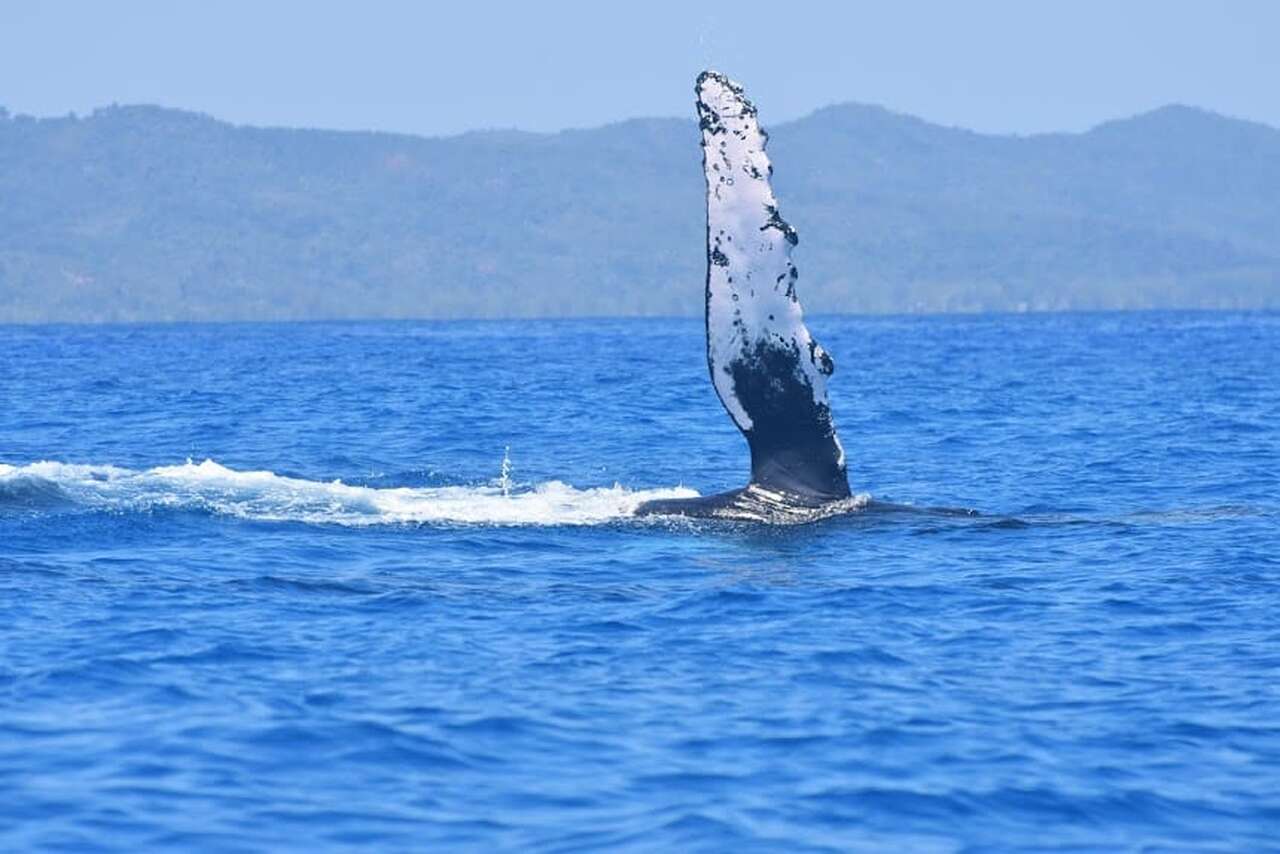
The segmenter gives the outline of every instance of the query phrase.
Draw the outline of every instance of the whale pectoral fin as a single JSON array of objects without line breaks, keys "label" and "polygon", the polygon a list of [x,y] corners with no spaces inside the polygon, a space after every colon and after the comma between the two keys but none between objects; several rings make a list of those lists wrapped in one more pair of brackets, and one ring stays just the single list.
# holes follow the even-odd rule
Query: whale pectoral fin
[{"label": "whale pectoral fin", "polygon": [[696,86],[706,184],[707,230],[706,318],[708,367],[719,398],[749,443],[752,460],[752,484],[791,496],[798,502],[840,500],[850,495],[843,451],[832,421],[826,386],[835,364],[807,330],[796,290],[797,271],[790,257],[799,237],[780,212],[769,181],[773,170],[765,152],[768,136],[758,125],[756,107],[745,97],[742,87],[715,71],[700,74]]}]

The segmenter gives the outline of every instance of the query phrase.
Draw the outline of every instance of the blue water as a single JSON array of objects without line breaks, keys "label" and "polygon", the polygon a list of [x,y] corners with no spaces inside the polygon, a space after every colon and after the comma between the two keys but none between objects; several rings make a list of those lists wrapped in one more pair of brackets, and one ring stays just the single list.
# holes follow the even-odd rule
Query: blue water
[{"label": "blue water", "polygon": [[794,528],[627,518],[644,496],[740,486],[747,470],[746,447],[713,397],[698,320],[0,328],[0,849],[323,849],[970,850],[1018,848],[1275,849],[1280,824],[1280,316],[1206,313],[901,319],[817,318],[811,325],[838,362],[831,393],[855,488],[872,499],[854,516]]}]

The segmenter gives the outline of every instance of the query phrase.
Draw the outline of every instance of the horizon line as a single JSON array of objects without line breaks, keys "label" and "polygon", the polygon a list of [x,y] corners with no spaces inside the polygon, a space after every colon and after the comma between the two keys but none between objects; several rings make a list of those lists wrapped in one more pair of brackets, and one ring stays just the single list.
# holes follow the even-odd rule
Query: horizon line
[{"label": "horizon line", "polygon": [[[567,315],[528,315],[494,316],[465,315],[446,317],[375,317],[264,319],[216,319],[116,320],[70,320],[0,321],[0,328],[28,328],[54,326],[96,327],[190,326],[321,324],[438,323],[493,323],[636,321],[678,321],[701,322],[702,314],[571,314]],[[809,321],[827,318],[858,318],[872,320],[944,318],[953,319],[995,317],[1038,317],[1074,315],[1203,314],[1280,315],[1280,307],[1222,307],[1188,306],[1153,307],[1142,306],[1125,308],[1029,308],[1025,310],[1008,309],[869,312],[820,311],[805,315]]]}]

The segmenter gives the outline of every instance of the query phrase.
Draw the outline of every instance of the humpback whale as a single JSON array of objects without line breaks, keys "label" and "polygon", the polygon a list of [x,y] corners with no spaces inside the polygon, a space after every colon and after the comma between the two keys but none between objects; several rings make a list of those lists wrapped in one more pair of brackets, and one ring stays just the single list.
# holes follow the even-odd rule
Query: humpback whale
[{"label": "humpback whale", "polygon": [[799,241],[795,229],[782,218],[769,181],[773,169],[765,152],[768,136],[758,125],[756,109],[740,85],[716,71],[704,71],[695,86],[706,187],[706,335],[708,368],[718,397],[749,445],[752,475],[747,487],[707,497],[648,501],[636,509],[638,515],[675,515],[767,521],[801,521],[844,512],[856,506],[848,485],[844,452],[834,427],[825,384],[835,364],[806,328],[796,290],[797,272],[790,254]]}]

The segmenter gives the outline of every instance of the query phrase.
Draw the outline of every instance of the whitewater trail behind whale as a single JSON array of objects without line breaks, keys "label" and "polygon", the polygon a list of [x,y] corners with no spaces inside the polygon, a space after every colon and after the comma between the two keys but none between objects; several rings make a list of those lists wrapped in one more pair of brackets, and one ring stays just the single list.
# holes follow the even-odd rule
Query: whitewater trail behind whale
[{"label": "whitewater trail behind whale", "polygon": [[22,465],[0,464],[0,506],[37,508],[68,504],[109,512],[146,512],[154,510],[190,510],[259,521],[364,526],[413,523],[470,524],[508,526],[593,525],[631,516],[638,503],[653,499],[697,496],[695,491],[681,487],[632,491],[619,485],[606,488],[579,489],[555,480],[519,490],[507,482],[478,486],[410,487],[378,488],[287,477],[268,471],[239,471],[207,459],[202,462],[135,470],[109,465],[89,465],[44,461]]}]

